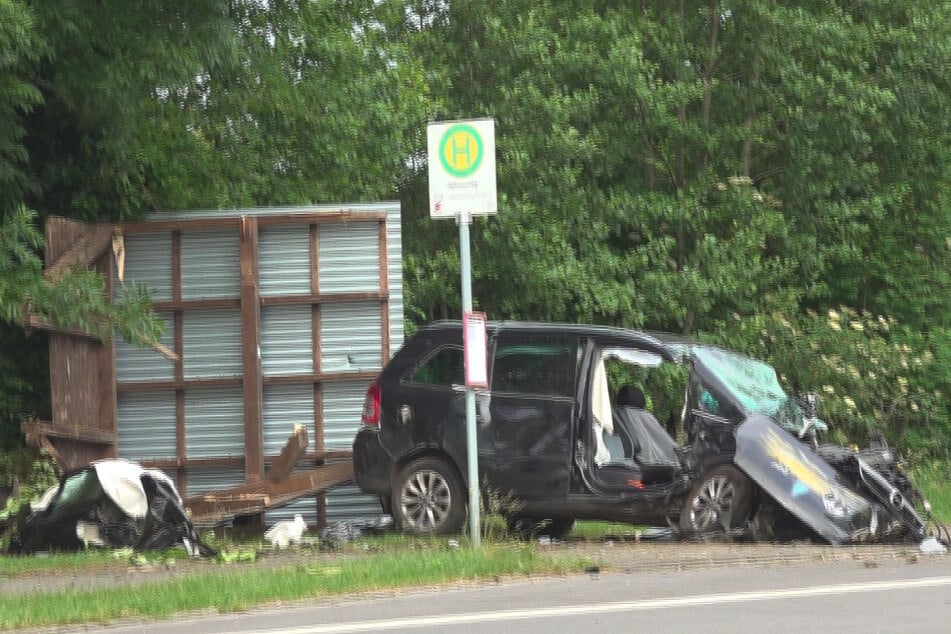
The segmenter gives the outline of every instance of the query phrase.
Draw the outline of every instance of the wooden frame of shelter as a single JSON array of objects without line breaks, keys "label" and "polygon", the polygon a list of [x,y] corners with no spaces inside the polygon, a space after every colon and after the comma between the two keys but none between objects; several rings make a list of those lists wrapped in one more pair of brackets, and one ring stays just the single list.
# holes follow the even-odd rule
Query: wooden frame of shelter
[{"label": "wooden frame of shelter", "polygon": [[[45,225],[47,276],[52,278],[71,266],[89,267],[101,274],[110,297],[117,271],[122,269],[123,238],[135,234],[162,231],[171,233],[171,299],[153,302],[153,309],[171,315],[174,342],[170,347],[156,346],[155,351],[174,361],[174,377],[164,381],[117,381],[115,343],[102,342],[77,328],[58,329],[29,314],[25,315],[27,325],[49,331],[52,421],[25,421],[22,426],[29,442],[46,448],[62,469],[79,468],[96,459],[117,457],[117,400],[120,394],[159,389],[175,391],[175,459],[138,460],[144,466],[163,469],[175,478],[197,520],[219,521],[230,516],[256,513],[352,480],[351,451],[327,449],[323,443],[322,414],[323,385],[336,380],[373,380],[376,371],[324,372],[321,367],[321,308],[340,302],[366,301],[380,304],[380,366],[390,357],[390,326],[386,211],[370,208],[307,211],[301,208],[265,214],[188,218],[180,215],[171,219],[116,225],[91,225],[51,216]],[[324,293],[320,289],[319,228],[325,223],[368,223],[376,228],[378,238],[379,290]],[[182,291],[182,232],[235,228],[239,234],[240,296],[234,299],[184,299]],[[243,395],[244,455],[193,457],[186,452],[185,389],[239,387]],[[188,310],[239,309],[241,322],[241,377],[187,378],[183,366],[183,314]],[[303,224],[310,228],[310,293],[261,296],[258,273],[260,228]],[[261,363],[261,311],[263,306],[310,306],[313,372],[264,376]],[[290,426],[287,446],[277,455],[265,455],[262,434],[262,390],[269,385],[302,385],[313,385],[314,447],[308,450],[307,432]],[[242,467],[245,484],[189,497],[185,471],[197,467]],[[323,496],[317,495],[318,524],[324,516]],[[293,472],[301,464],[310,465],[309,470]]]}]

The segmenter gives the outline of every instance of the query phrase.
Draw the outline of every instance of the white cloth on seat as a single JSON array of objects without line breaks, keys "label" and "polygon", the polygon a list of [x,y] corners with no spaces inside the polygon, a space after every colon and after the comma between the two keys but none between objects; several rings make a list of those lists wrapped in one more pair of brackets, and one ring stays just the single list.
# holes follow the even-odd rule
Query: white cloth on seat
[{"label": "white cloth on seat", "polygon": [[608,384],[603,359],[599,360],[594,372],[592,389],[591,404],[593,419],[592,423],[596,446],[594,461],[598,467],[611,461],[611,453],[605,445],[603,434],[613,437],[614,431],[612,409]]}]

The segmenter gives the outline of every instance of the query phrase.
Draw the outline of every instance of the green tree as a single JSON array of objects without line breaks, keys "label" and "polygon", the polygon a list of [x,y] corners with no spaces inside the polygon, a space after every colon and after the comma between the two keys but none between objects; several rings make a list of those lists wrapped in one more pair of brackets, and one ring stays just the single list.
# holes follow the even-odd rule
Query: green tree
[{"label": "green tree", "polygon": [[[491,3],[451,2],[434,8],[416,41],[421,55],[429,55],[441,90],[434,89],[436,119],[494,116],[497,122],[500,215],[474,224],[475,298],[491,316],[600,321],[700,334],[773,359],[800,387],[814,389],[820,376],[797,372],[809,356],[859,360],[862,346],[910,347],[912,358],[944,358],[947,349],[949,278],[948,126],[951,98],[946,71],[951,65],[951,5],[946,2],[803,2],[795,6],[762,1],[513,2]],[[415,229],[408,269],[417,316],[457,314],[457,282],[447,289],[455,258],[453,228],[427,219],[422,169],[404,194],[407,225]],[[868,412],[886,412],[872,402],[874,395],[903,395],[896,376],[902,376],[911,392],[937,394],[921,416],[908,398],[891,398],[892,408],[878,419],[899,435],[927,423],[951,443],[947,398],[951,380],[946,364],[932,363],[927,373],[867,372],[851,390]],[[835,330],[825,316],[830,310],[899,320],[889,331]],[[848,415],[844,400],[826,399],[845,429],[861,432],[868,420]]]},{"label": "green tree", "polygon": [[398,3],[342,0],[249,2],[213,0],[118,2],[0,0],[0,197],[0,220],[17,229],[2,246],[10,265],[0,281],[0,341],[5,341],[0,392],[3,430],[17,430],[25,414],[45,415],[44,338],[37,334],[27,337],[16,322],[24,300],[56,324],[82,324],[107,337],[113,321],[125,336],[154,333],[152,321],[134,335],[125,319],[144,307],[145,297],[133,287],[116,312],[101,296],[101,287],[90,273],[74,272],[59,285],[42,279],[37,228],[20,206],[81,220],[117,221],[141,219],[146,212],[170,209],[335,202],[396,197],[398,183],[427,102],[423,66],[400,43],[402,16]]}]

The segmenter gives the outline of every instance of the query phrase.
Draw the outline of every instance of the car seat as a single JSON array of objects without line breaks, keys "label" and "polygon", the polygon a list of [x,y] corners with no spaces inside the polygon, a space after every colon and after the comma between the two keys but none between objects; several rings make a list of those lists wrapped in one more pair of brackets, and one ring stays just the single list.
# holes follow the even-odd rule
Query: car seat
[{"label": "car seat", "polygon": [[616,423],[621,425],[634,441],[635,447],[634,459],[642,467],[645,483],[652,482],[669,481],[681,466],[675,442],[652,414],[646,410],[646,400],[642,389],[632,385],[624,385],[617,391],[615,401],[617,411]]}]

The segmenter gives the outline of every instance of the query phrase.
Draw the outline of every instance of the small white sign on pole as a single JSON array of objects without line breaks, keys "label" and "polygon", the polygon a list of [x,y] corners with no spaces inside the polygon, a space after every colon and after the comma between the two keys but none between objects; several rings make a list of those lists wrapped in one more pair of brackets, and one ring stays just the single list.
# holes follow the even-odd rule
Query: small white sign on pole
[{"label": "small white sign on pole", "polygon": [[487,349],[487,336],[486,315],[482,312],[465,312],[463,318],[464,330],[465,383],[467,388],[474,389],[488,389]]},{"label": "small white sign on pole", "polygon": [[493,119],[473,119],[469,120],[429,123],[427,130],[429,190],[431,216],[435,218],[455,218],[471,215],[497,214],[496,168],[495,161],[495,123]]}]

